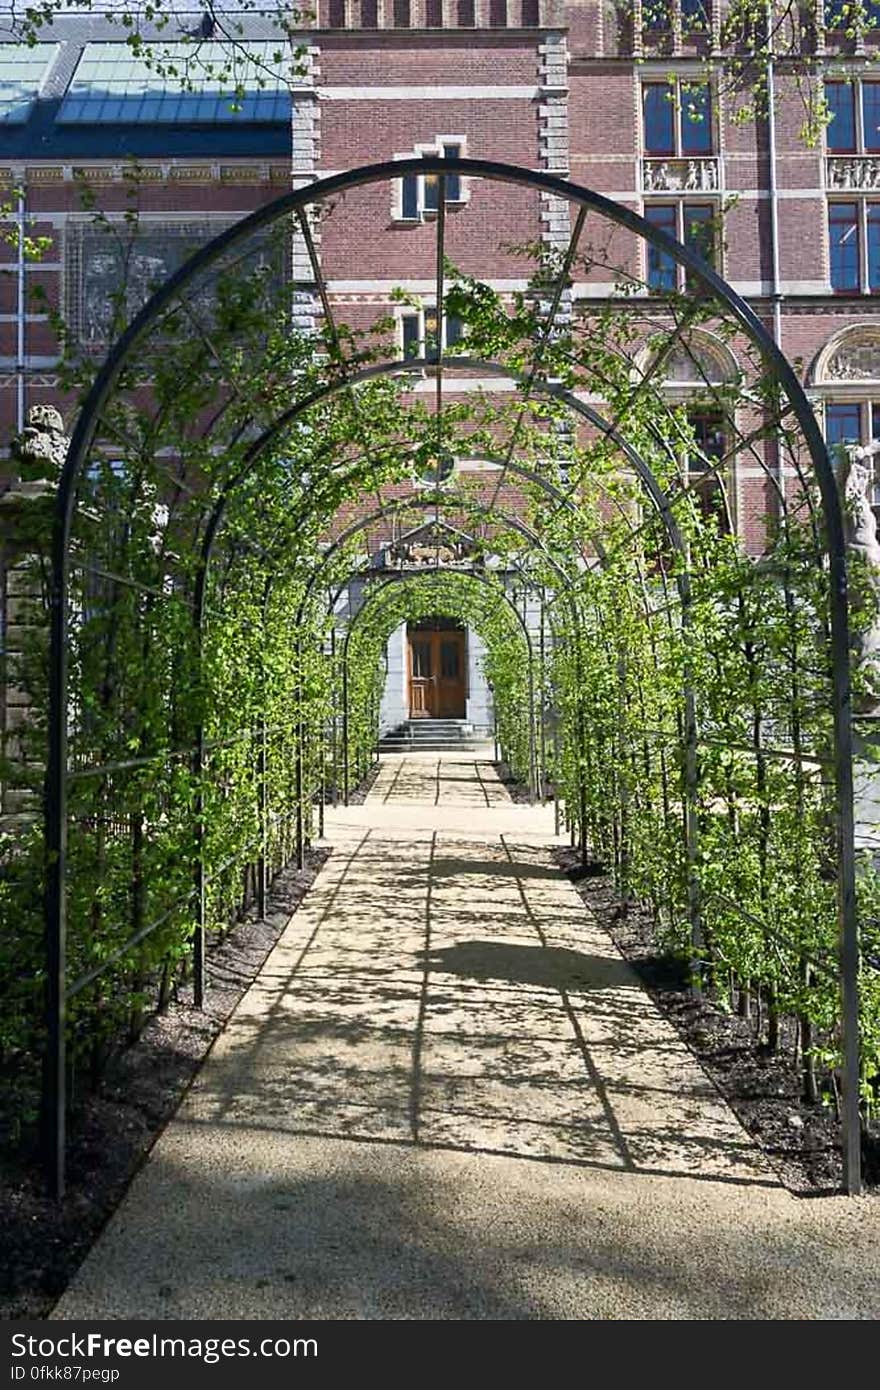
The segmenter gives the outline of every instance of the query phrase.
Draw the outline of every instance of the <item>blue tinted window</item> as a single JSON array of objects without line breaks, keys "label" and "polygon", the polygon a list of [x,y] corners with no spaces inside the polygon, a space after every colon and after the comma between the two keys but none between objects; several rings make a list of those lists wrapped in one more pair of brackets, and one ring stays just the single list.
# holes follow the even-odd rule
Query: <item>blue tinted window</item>
[{"label": "blue tinted window", "polygon": [[708,20],[706,6],[703,0],[681,0],[681,16],[682,32],[687,33],[702,33],[708,31]]},{"label": "blue tinted window", "polygon": [[862,89],[863,136],[865,150],[871,152],[880,151],[880,83],[874,82],[863,82]]},{"label": "blue tinted window", "polygon": [[428,211],[437,211],[438,207],[439,193],[439,179],[437,175],[433,174],[428,174],[424,176],[424,208]]},{"label": "blue tinted window", "polygon": [[403,315],[402,322],[403,354],[404,358],[418,357],[421,351],[420,336],[420,322],[418,314]]},{"label": "blue tinted window", "polygon": [[[708,205],[699,205],[691,206],[685,205],[683,209],[684,231],[684,241],[687,246],[710,265],[714,264],[715,239],[714,208]],[[687,275],[686,278],[689,286],[693,277]]]},{"label": "blue tinted window", "polygon": [[643,91],[644,133],[645,150],[652,154],[670,154],[675,153],[673,88],[668,84],[645,84]]},{"label": "blue tinted window", "polygon": [[[649,243],[648,250],[648,286],[656,290],[676,290],[676,263],[671,256]],[[645,218],[650,224],[663,230],[673,237],[677,238],[676,211],[674,205],[653,205],[645,208]]]},{"label": "blue tinted window", "polygon": [[844,443],[858,443],[860,439],[860,408],[858,404],[827,404],[825,408],[825,433],[826,441],[829,446]]},{"label": "blue tinted window", "polygon": [[843,82],[825,82],[825,99],[831,119],[827,129],[827,148],[831,151],[849,152],[855,150],[855,89],[852,84]]},{"label": "blue tinted window", "polygon": [[832,288],[839,291],[857,291],[859,287],[859,246],[857,208],[853,202],[829,205],[829,232]]},{"label": "blue tinted window", "polygon": [[711,115],[708,86],[704,84],[682,85],[680,96],[681,148],[683,153],[692,154],[707,153],[711,151],[712,141]]},{"label": "blue tinted window", "polygon": [[459,343],[463,337],[463,325],[461,319],[455,315],[450,314],[445,317],[445,338],[447,347],[453,346]]},{"label": "blue tinted window", "polygon": [[[447,202],[459,202],[461,197],[461,188],[460,177],[456,174],[446,175],[445,192],[445,198]],[[444,157],[458,159],[461,155],[461,147],[457,144],[448,144],[443,146]]]},{"label": "blue tinted window", "polygon": [[867,209],[867,242],[868,272],[868,287],[871,292],[876,293],[880,292],[880,205],[869,205]]},{"label": "blue tinted window", "polygon": [[418,177],[412,174],[405,176],[402,180],[402,217],[409,219],[417,219],[419,214]]}]

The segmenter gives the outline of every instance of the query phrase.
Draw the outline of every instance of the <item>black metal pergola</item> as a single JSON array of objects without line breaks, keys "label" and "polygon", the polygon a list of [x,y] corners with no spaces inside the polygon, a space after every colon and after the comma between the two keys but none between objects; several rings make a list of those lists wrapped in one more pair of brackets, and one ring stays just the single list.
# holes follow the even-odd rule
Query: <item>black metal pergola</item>
[{"label": "black metal pergola", "polygon": [[[684,561],[676,573],[683,622],[687,621],[692,579],[672,500],[646,457],[628,437],[626,410],[609,420],[579,392],[547,376],[545,365],[557,333],[590,216],[651,246],[686,271],[693,298],[672,330],[661,325],[665,344],[632,384],[632,402],[659,380],[665,359],[686,340],[693,307],[713,303],[750,346],[803,442],[816,488],[829,577],[835,828],[842,1033],[844,1048],[842,1126],[847,1191],[860,1189],[858,938],[853,792],[853,752],[846,544],[842,508],[832,463],[811,406],[793,368],[752,308],[702,259],[633,212],[592,191],[554,176],[490,161],[431,157],[367,165],[282,195],[210,242],[159,288],[107,354],[77,418],[57,492],[52,546],[48,748],[45,789],[47,1025],[44,1116],[50,1183],[57,1196],[64,1190],[66,1092],[67,904],[70,875],[68,793],[71,777],[88,771],[69,766],[68,731],[70,696],[68,633],[71,598],[72,538],[77,513],[79,488],[100,435],[102,417],[142,344],[173,307],[189,303],[186,293],[264,230],[291,220],[307,248],[313,287],[321,303],[330,350],[324,382],[280,411],[268,422],[255,419],[243,462],[212,501],[205,528],[193,610],[197,630],[204,620],[206,579],[229,500],[259,466],[260,459],[315,408],[336,397],[348,398],[355,435],[359,416],[358,388],[366,383],[421,372],[433,380],[438,485],[445,444],[442,422],[450,359],[458,369],[514,379],[522,407],[499,459],[495,502],[509,473],[515,473],[528,402],[538,396],[565,408],[612,444],[640,483],[671,544]],[[337,204],[349,193],[413,174],[438,178],[435,254],[436,347],[417,359],[399,358],[364,366],[348,362],[309,219],[309,211]],[[443,350],[444,305],[448,291],[445,180],[449,177],[519,187],[534,197],[557,198],[575,210],[571,234],[548,291],[546,316],[527,370],[517,372],[508,364]],[[693,689],[684,691],[685,748],[695,770],[697,734]],[[692,860],[697,856],[696,807],[689,807]],[[556,507],[565,505],[565,488],[557,489]]]}]

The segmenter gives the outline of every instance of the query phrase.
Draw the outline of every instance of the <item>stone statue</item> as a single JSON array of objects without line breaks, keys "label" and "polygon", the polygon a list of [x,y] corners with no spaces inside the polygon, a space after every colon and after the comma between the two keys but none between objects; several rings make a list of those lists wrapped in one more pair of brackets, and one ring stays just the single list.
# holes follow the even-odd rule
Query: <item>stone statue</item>
[{"label": "stone statue", "polygon": [[880,441],[866,446],[849,447],[844,450],[840,481],[844,504],[844,522],[848,554],[858,562],[852,569],[852,614],[857,631],[853,636],[854,667],[861,673],[866,688],[856,701],[858,712],[866,714],[880,714],[880,543],[872,499],[874,488],[874,460],[880,453]]},{"label": "stone statue", "polygon": [[12,456],[19,466],[23,480],[56,479],[65,460],[69,443],[61,414],[55,407],[48,405],[34,405],[27,411],[27,423],[21,433],[13,438],[11,445]]}]

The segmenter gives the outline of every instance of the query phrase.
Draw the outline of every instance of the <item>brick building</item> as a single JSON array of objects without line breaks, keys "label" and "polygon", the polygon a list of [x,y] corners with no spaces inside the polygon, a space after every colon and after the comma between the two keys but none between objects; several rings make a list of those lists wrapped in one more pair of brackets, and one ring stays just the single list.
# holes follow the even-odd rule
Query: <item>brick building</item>
[{"label": "brick building", "polygon": [[[204,81],[184,95],[131,58],[121,28],[100,17],[59,17],[37,48],[24,48],[0,29],[0,177],[21,193],[10,217],[51,243],[41,262],[28,264],[7,245],[0,285],[0,455],[32,405],[56,400],[56,347],[44,303],[61,308],[75,333],[98,351],[106,337],[106,302],[117,272],[80,202],[80,170],[110,217],[122,219],[127,205],[126,158],[139,162],[141,285],[161,277],[201,240],[290,186],[369,162],[434,152],[495,159],[561,175],[601,192],[706,251],[708,225],[724,217],[712,254],[721,273],[755,308],[798,371],[822,412],[830,441],[880,437],[880,76],[858,51],[828,66],[827,99],[835,118],[815,149],[802,140],[803,100],[798,79],[783,63],[768,75],[775,99],[770,119],[736,123],[731,100],[701,87],[704,58],[717,43],[722,6],[709,0],[674,0],[653,10],[599,0],[322,0],[300,36],[306,50],[290,92],[283,76],[260,88],[246,72],[247,94],[236,113]],[[319,255],[338,318],[358,328],[385,311],[396,315],[401,351],[411,351],[431,328],[437,182],[415,176],[360,191],[322,225]],[[522,262],[501,246],[536,241],[562,249],[571,234],[567,204],[508,184],[470,188],[463,178],[447,184],[446,251],[452,261],[504,292],[524,287]],[[766,478],[746,457],[733,463],[729,483],[737,527],[751,551],[760,550],[767,503]],[[635,241],[619,254],[648,285],[664,289],[681,275],[670,262]],[[270,18],[243,16],[248,45],[267,60],[277,46]],[[818,13],[807,39],[820,65],[835,46]],[[572,295],[599,300],[613,288],[594,272]],[[729,347],[704,343],[722,375],[737,368]],[[500,386],[451,375],[449,393]],[[490,461],[458,460],[463,472],[492,472]],[[203,20],[196,12],[179,22],[191,34]],[[395,287],[415,295],[416,305],[394,301]]]}]

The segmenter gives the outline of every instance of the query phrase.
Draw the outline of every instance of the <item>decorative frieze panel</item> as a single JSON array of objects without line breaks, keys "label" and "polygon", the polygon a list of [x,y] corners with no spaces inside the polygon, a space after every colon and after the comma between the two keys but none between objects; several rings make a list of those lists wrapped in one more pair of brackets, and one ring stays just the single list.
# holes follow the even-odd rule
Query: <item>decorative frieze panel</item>
[{"label": "decorative frieze panel", "polygon": [[676,193],[681,192],[718,192],[721,187],[720,166],[717,156],[692,158],[650,158],[642,160],[642,186],[644,192]]},{"label": "decorative frieze panel", "polygon": [[[133,238],[123,224],[115,232],[88,224],[68,225],[66,232],[66,319],[74,335],[85,347],[104,350],[120,320],[128,323],[156,289],[201,247],[223,230],[222,224],[177,221],[169,224],[141,224]],[[266,293],[278,293],[286,278],[286,251],[268,234],[254,250],[247,263],[249,270],[266,270]],[[211,324],[215,279],[211,273],[203,286],[190,287],[187,296],[191,308],[199,315],[206,328]]]},{"label": "decorative frieze panel", "polygon": [[832,353],[824,364],[823,377],[829,381],[873,381],[880,380],[880,331],[860,335],[860,341],[849,340],[840,344]]},{"label": "decorative frieze panel", "polygon": [[826,186],[829,191],[855,192],[880,190],[880,157],[872,156],[844,156],[842,157],[827,157],[826,162]]}]

